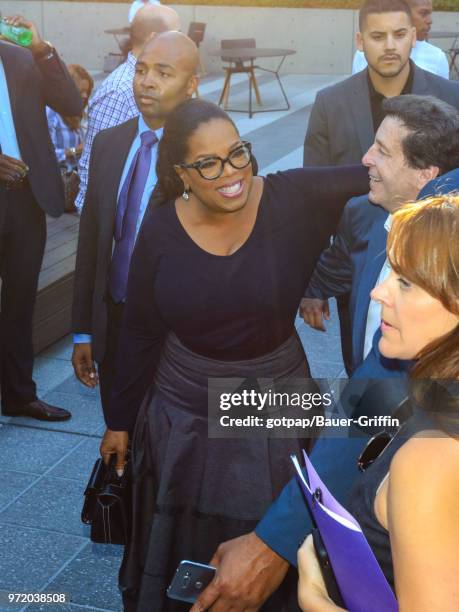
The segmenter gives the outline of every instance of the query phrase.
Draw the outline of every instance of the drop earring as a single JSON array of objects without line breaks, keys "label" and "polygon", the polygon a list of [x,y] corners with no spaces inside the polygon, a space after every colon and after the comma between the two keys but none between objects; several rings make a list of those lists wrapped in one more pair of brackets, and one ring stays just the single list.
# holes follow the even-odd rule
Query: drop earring
[{"label": "drop earring", "polygon": [[183,194],[182,193],[182,197],[187,203],[189,200],[189,188],[185,188]]}]

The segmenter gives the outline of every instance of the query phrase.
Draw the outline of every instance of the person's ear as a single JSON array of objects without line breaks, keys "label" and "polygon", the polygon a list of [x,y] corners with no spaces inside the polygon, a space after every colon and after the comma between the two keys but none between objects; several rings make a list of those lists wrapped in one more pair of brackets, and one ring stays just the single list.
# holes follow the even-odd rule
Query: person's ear
[{"label": "person's ear", "polygon": [[430,166],[420,170],[418,176],[418,185],[419,191],[429,182],[434,179],[438,177],[440,173],[439,167],[435,166]]},{"label": "person's ear", "polygon": [[200,79],[199,75],[195,74],[190,77],[187,88],[187,94],[190,98],[196,93],[199,83]]},{"label": "person's ear", "polygon": [[189,187],[190,188],[186,169],[182,168],[178,165],[174,165],[174,170],[181,180],[184,186],[184,190],[189,190]]},{"label": "person's ear", "polygon": [[364,51],[363,46],[363,39],[362,34],[359,30],[355,35],[355,41],[356,47],[359,51],[363,52]]},{"label": "person's ear", "polygon": [[417,34],[416,29],[413,25],[412,30],[412,42],[411,47],[414,48],[416,44],[417,40]]}]

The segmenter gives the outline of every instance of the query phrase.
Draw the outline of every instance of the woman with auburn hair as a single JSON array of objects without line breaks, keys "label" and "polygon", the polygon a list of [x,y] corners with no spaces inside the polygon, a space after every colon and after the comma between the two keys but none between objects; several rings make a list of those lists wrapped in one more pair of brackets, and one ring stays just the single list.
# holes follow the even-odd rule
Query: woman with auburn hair
[{"label": "woman with auburn hair", "polygon": [[[459,503],[459,239],[459,195],[448,195],[406,205],[395,213],[388,239],[387,254],[392,269],[388,279],[372,291],[372,299],[382,305],[380,351],[384,356],[414,361],[411,370],[413,414],[365,473],[351,494],[348,508],[359,522],[388,581],[395,589],[400,612],[457,612],[459,608]],[[309,612],[331,612],[341,609],[328,598],[310,536],[299,551],[299,599],[302,610]]]}]

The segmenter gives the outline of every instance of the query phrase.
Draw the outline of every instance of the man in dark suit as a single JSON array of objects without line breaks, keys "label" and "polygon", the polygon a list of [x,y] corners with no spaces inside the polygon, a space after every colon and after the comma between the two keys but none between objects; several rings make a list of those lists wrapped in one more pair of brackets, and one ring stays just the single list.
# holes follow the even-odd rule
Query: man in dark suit
[{"label": "man in dark suit", "polygon": [[42,420],[65,420],[71,416],[68,411],[49,405],[37,398],[36,387],[32,377],[33,364],[32,321],[39,274],[46,240],[46,213],[56,218],[64,212],[64,197],[62,183],[48,129],[45,111],[46,104],[64,116],[78,116],[83,110],[82,99],[72,79],[51,44],[42,40],[33,24],[20,16],[8,19],[11,24],[30,28],[33,35],[31,46],[27,49],[0,40],[0,273],[1,281],[0,346],[0,378],[2,413],[8,416],[28,416]]},{"label": "man in dark suit", "polygon": [[[459,112],[450,105],[430,97],[399,96],[385,102],[386,115],[375,137],[375,142],[362,160],[369,167],[370,193],[366,196],[352,199],[345,207],[333,245],[322,254],[313,277],[317,282],[319,269],[322,283],[335,291],[326,296],[336,295],[336,287],[351,292],[351,309],[354,327],[358,331],[354,346],[362,351],[367,329],[370,291],[385,272],[387,223],[391,213],[405,201],[415,199],[419,191],[432,179],[458,165],[459,159]],[[268,510],[254,532],[222,544],[210,562],[219,568],[217,576],[198,601],[204,610],[218,602],[220,610],[257,609],[278,586],[286,574],[289,564],[296,565],[297,549],[311,529],[311,520],[297,483],[294,478]],[[371,352],[355,373],[341,400],[341,406],[346,414],[392,414],[405,397],[406,363],[391,360],[381,363],[376,352]],[[335,496],[344,504],[357,472],[357,458],[367,441],[361,431],[356,437],[320,437],[312,451],[311,460]],[[381,387],[373,388],[358,377],[378,378],[382,375],[388,379],[381,393]],[[372,312],[372,322],[378,327],[378,313]],[[372,341],[375,333],[372,327],[368,332]],[[196,605],[191,612],[199,612]]]},{"label": "man in dark suit", "polygon": [[368,63],[368,68],[338,83],[319,92],[312,108],[304,145],[304,165],[340,165],[358,163],[373,143],[374,136],[384,116],[381,110],[383,99],[404,94],[432,95],[459,108],[459,83],[449,81],[419,68],[409,61],[410,50],[416,38],[415,29],[412,24],[410,10],[403,0],[367,0],[360,9],[359,20],[358,46],[364,53]]},{"label": "man in dark suit", "polygon": [[443,174],[456,167],[459,161],[459,111],[451,106],[432,97],[411,96],[398,97],[387,100],[383,107],[387,113],[376,135],[375,143],[363,158],[363,163],[369,168],[370,182],[369,196],[353,199],[345,206],[333,245],[322,254],[305,294],[309,298],[324,299],[351,291],[350,308],[352,324],[352,369],[358,368],[371,349],[372,339],[379,325],[379,312],[373,316],[372,309],[378,310],[377,306],[370,306],[369,292],[377,284],[386,260],[385,249],[388,228],[387,221],[391,213],[403,203],[414,199],[424,186],[438,174]]},{"label": "man in dark suit", "polygon": [[[459,108],[459,83],[451,82],[418,68],[409,58],[412,47],[416,40],[416,32],[413,26],[410,8],[401,0],[367,0],[360,9],[359,18],[360,31],[357,35],[358,48],[364,52],[369,68],[337,84],[319,91],[312,109],[304,145],[304,165],[339,165],[359,162],[372,143],[383,118],[382,105],[385,98],[406,94],[432,95]],[[352,371],[351,326],[348,312],[347,297],[343,294],[338,301],[339,306],[343,357],[349,375]],[[329,319],[328,301],[309,299],[302,300],[301,313],[312,327],[324,331],[323,318]]]},{"label": "man in dark suit", "polygon": [[[95,138],[91,154],[88,187],[81,219],[75,276],[73,311],[74,348],[72,362],[77,378],[89,387],[95,387],[99,378],[102,404],[106,414],[116,365],[118,338],[124,304],[129,264],[135,240],[144,215],[161,197],[156,188],[156,163],[157,147],[167,115],[181,102],[193,95],[197,86],[198,53],[195,44],[184,34],[177,32],[166,32],[157,35],[146,44],[137,61],[133,85],[135,99],[141,115],[120,125],[100,132]],[[98,374],[94,363],[98,363]]]}]

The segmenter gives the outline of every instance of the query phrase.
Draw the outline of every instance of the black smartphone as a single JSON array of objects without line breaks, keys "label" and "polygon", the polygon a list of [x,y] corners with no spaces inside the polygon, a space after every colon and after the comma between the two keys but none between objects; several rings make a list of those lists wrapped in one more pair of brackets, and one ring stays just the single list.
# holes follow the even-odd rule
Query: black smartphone
[{"label": "black smartphone", "polygon": [[342,607],[345,607],[331,564],[324,544],[318,528],[313,528],[312,533],[313,541],[316,554],[328,594],[335,604]]},{"label": "black smartphone", "polygon": [[182,560],[178,567],[170,585],[167,590],[167,596],[172,599],[183,601],[189,603],[194,603],[202,592],[209,584],[215,576],[216,568],[211,566],[187,560]]}]

